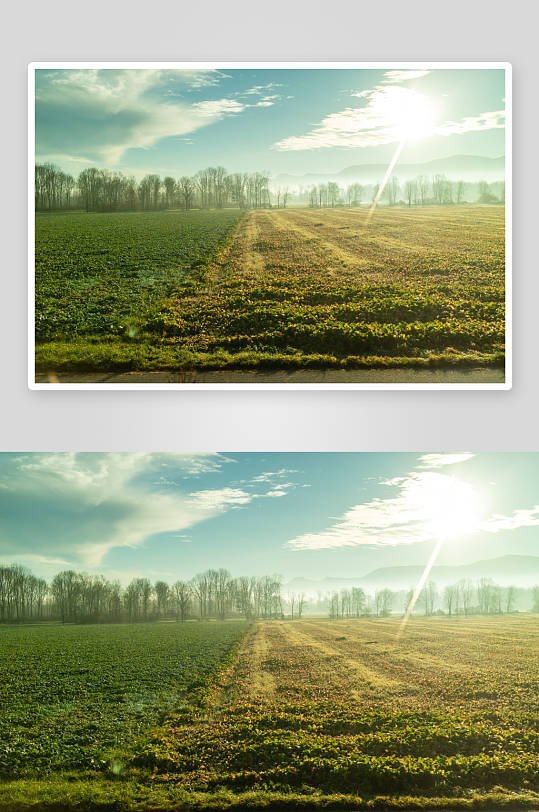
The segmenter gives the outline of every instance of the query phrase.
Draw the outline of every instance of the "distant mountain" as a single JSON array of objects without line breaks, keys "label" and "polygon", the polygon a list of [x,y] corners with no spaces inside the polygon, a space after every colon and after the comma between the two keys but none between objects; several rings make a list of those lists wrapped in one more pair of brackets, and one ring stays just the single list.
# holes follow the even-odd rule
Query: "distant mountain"
[{"label": "distant mountain", "polygon": [[[503,181],[505,177],[505,156],[490,158],[484,156],[456,155],[419,164],[397,164],[392,172],[401,183],[420,174],[431,176],[438,174],[444,174],[452,180],[464,180],[471,183],[483,179],[488,182]],[[387,170],[387,164],[363,164],[350,166],[334,174],[316,174],[310,173],[300,176],[283,173],[270,180],[271,185],[287,185],[292,188],[298,188],[300,184],[304,186],[332,181],[343,185],[354,182],[360,182],[364,185],[382,180]]]},{"label": "distant mountain", "polygon": [[[527,587],[539,583],[539,556],[506,555],[498,558],[484,560],[461,566],[433,566],[429,578],[437,583],[439,588],[465,578],[469,578],[475,581],[481,578],[491,578],[497,583],[504,585],[513,583],[518,586]],[[305,592],[314,595],[318,591],[324,592],[357,586],[367,591],[388,587],[394,590],[407,589],[417,584],[424,571],[424,566],[420,565],[384,567],[372,571],[366,575],[352,578],[343,578],[327,577],[319,581],[298,577],[283,585],[283,591]]]}]

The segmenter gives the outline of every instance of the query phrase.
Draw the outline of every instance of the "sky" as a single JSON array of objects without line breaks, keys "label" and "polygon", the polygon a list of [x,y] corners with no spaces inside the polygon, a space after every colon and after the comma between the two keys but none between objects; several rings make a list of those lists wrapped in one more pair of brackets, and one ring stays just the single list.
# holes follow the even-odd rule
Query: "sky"
[{"label": "sky", "polygon": [[306,68],[261,68],[244,65],[233,68],[74,68],[44,67],[36,69],[36,161],[49,161],[76,177],[81,170],[93,166],[141,178],[149,173],[178,178],[220,164],[230,173],[268,171],[272,178],[280,174],[333,173],[358,164],[389,164],[400,142],[405,139],[399,163],[419,163],[454,155],[478,155],[495,158],[505,154],[505,70],[497,68]]},{"label": "sky", "polygon": [[321,581],[325,577],[362,577],[378,567],[426,564],[440,536],[446,538],[436,564],[460,565],[505,555],[539,555],[539,454],[535,453],[123,453],[4,453],[0,457],[0,565],[24,564],[36,575],[49,581],[55,573],[68,569],[102,575],[125,585],[138,576],[173,583],[209,569],[226,568],[233,576],[281,574],[285,582],[297,576]]}]

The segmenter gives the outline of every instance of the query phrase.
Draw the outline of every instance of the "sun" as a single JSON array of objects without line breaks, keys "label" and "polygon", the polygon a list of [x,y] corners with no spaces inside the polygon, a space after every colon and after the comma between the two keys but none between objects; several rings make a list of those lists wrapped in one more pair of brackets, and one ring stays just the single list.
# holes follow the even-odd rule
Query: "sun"
[{"label": "sun", "polygon": [[392,88],[395,92],[387,94],[382,102],[384,115],[387,123],[385,132],[392,135],[399,141],[404,141],[427,136],[432,133],[433,119],[431,102],[427,97],[415,91],[403,88]]},{"label": "sun", "polygon": [[434,536],[448,538],[472,532],[478,509],[476,496],[472,487],[458,478],[437,474],[433,474],[422,477],[416,484],[416,493],[412,484],[410,496],[416,503],[423,513],[424,519],[421,526]]}]

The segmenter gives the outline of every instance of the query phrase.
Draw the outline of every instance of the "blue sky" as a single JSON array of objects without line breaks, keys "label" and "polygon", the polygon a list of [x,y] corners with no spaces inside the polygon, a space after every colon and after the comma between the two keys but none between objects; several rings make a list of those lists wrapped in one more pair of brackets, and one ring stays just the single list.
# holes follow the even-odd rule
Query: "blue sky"
[{"label": "blue sky", "polygon": [[0,564],[22,563],[47,580],[63,568],[99,574],[127,583],[134,577],[168,580],[187,579],[204,569],[225,567],[235,576],[281,573],[285,581],[297,575],[321,581],[325,576],[361,577],[377,567],[426,563],[440,534],[448,537],[436,563],[458,565],[503,555],[539,555],[538,454],[532,453],[238,453],[0,453]]},{"label": "blue sky", "polygon": [[271,175],[337,172],[353,164],[389,163],[401,138],[407,138],[399,162],[417,163],[458,154],[498,157],[505,154],[505,71],[501,69],[446,69],[254,68],[245,66],[237,68],[207,68],[85,69],[41,68],[36,70],[36,161],[51,161],[73,175],[90,166],[103,167],[140,178],[149,173],[178,177],[220,164],[230,172],[268,171]]}]

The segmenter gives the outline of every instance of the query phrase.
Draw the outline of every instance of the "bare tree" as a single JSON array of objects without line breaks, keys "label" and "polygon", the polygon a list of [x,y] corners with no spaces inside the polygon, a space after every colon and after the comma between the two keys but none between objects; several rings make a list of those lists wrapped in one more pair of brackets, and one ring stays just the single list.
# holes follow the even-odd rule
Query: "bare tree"
[{"label": "bare tree", "polygon": [[444,201],[444,197],[446,192],[447,179],[445,175],[441,174],[436,174],[432,181],[432,186],[433,196],[435,204],[441,205]]},{"label": "bare tree", "polygon": [[293,621],[294,615],[294,607],[296,603],[296,593],[294,592],[289,592],[288,595],[288,602],[290,606],[291,610],[291,618]]},{"label": "bare tree", "polygon": [[376,589],[374,593],[374,605],[376,612],[376,616],[378,617],[379,616],[382,604],[382,594],[381,590]]},{"label": "bare tree", "polygon": [[417,194],[417,179],[409,179],[405,181],[403,189],[405,197],[408,203],[408,207],[412,205],[412,202]]},{"label": "bare tree", "polygon": [[412,601],[415,591],[414,587],[411,586],[409,590],[405,593],[404,600],[404,605],[405,613],[408,609]]},{"label": "bare tree", "polygon": [[429,616],[433,614],[438,596],[438,591],[436,583],[430,579],[422,590],[417,601],[423,606],[426,616]]},{"label": "bare tree", "polygon": [[386,184],[384,191],[383,196],[387,198],[390,206],[392,206],[396,204],[397,199],[400,188],[400,184],[398,179],[393,175]]},{"label": "bare tree", "polygon": [[478,202],[483,203],[490,202],[491,197],[490,190],[490,185],[486,180],[482,179],[477,183],[478,197]]},{"label": "bare tree", "polygon": [[474,589],[473,582],[469,579],[461,579],[458,583],[461,598],[464,612],[465,615],[468,615],[470,611],[474,594]]},{"label": "bare tree", "polygon": [[491,607],[494,583],[491,578],[481,578],[476,586],[479,608],[479,613],[485,614],[489,612]]},{"label": "bare tree", "polygon": [[282,191],[283,201],[283,208],[286,208],[287,203],[290,197],[290,191],[288,186],[285,186]]},{"label": "bare tree", "polygon": [[430,186],[430,178],[425,175],[419,175],[416,179],[418,186],[422,207],[428,203],[428,194]]},{"label": "bare tree", "polygon": [[452,612],[456,602],[456,598],[458,593],[458,588],[456,584],[451,585],[447,585],[443,588],[442,593],[442,602],[443,606],[447,609],[449,617],[452,617]]},{"label": "bare tree", "polygon": [[163,619],[165,619],[169,597],[170,597],[170,587],[166,582],[159,580],[154,583],[154,591],[157,601],[157,617],[159,618],[162,611],[163,615]]},{"label": "bare tree", "polygon": [[456,199],[457,204],[461,204],[467,186],[466,182],[462,179],[456,182],[455,189],[457,201]]},{"label": "bare tree", "polygon": [[173,203],[174,199],[174,195],[176,187],[176,182],[173,177],[168,176],[164,178],[163,184],[165,188],[166,202],[166,207],[169,208]]},{"label": "bare tree", "polygon": [[176,605],[176,612],[179,613],[181,622],[184,622],[188,611],[191,598],[191,589],[188,583],[184,581],[178,580],[171,586],[171,593]]},{"label": "bare tree", "polygon": [[510,584],[512,585],[507,586],[505,592],[505,603],[506,613],[512,613],[513,609],[518,596],[518,589],[515,584]]},{"label": "bare tree", "polygon": [[193,202],[196,187],[193,179],[183,175],[177,182],[177,188],[180,200],[186,211],[190,208]]},{"label": "bare tree", "polygon": [[359,617],[363,610],[365,602],[365,593],[363,589],[358,587],[351,587],[352,612],[355,613],[356,618],[360,618]]},{"label": "bare tree", "polygon": [[384,588],[381,592],[381,602],[380,613],[382,617],[386,617],[390,615],[392,609],[395,601],[395,594],[392,590],[388,588]]},{"label": "bare tree", "polygon": [[298,596],[298,619],[301,619],[302,614],[304,610],[308,605],[308,601],[306,600],[306,596],[305,592],[301,592]]}]

